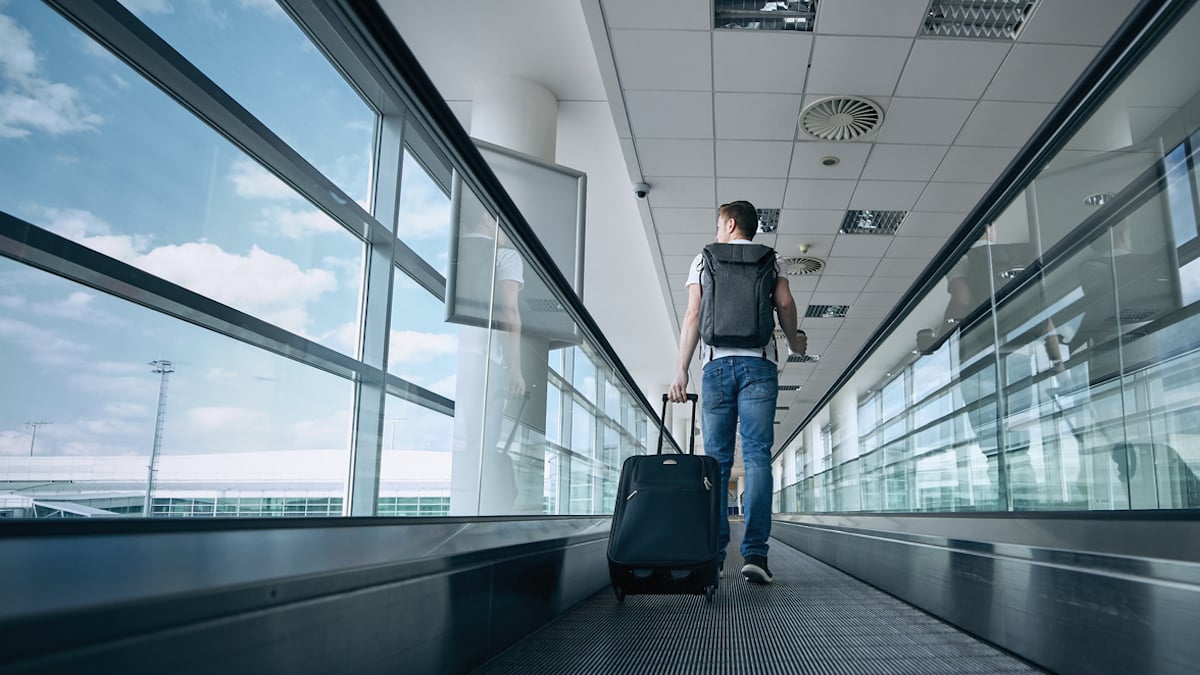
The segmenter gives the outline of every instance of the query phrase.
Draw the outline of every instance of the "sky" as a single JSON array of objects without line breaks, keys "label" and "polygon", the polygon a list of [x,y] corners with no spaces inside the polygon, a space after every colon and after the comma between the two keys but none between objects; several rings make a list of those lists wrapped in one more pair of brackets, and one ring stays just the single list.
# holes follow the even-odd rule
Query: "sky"
[{"label": "sky", "polygon": [[[3,211],[344,353],[354,355],[365,244],[41,2],[0,0],[0,204]],[[148,454],[160,381],[147,362],[166,358],[176,365],[169,381],[163,452],[180,454],[273,449],[347,448],[353,392],[350,382],[51,275],[0,258],[0,455],[28,455],[32,422],[49,422],[37,430],[36,455]],[[367,205],[375,114],[272,0],[207,1],[124,0],[123,4],[361,205]],[[444,323],[441,302],[398,274],[393,327],[390,371],[452,398],[455,392],[456,326]],[[449,240],[449,200],[412,160],[404,162],[403,215],[397,229],[403,240],[444,274]],[[387,415],[405,428],[385,439],[385,448],[424,449],[448,445],[448,418],[392,402]]]}]

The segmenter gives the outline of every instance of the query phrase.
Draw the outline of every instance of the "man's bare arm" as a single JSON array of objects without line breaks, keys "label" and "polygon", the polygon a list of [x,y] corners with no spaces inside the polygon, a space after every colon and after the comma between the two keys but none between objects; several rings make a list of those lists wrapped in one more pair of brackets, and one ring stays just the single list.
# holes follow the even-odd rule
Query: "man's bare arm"
[{"label": "man's bare arm", "polygon": [[680,337],[680,351],[675,378],[668,391],[669,399],[675,402],[686,402],[686,392],[689,378],[688,369],[699,341],[699,319],[701,296],[701,285],[692,283],[688,288],[688,306],[682,323]]}]

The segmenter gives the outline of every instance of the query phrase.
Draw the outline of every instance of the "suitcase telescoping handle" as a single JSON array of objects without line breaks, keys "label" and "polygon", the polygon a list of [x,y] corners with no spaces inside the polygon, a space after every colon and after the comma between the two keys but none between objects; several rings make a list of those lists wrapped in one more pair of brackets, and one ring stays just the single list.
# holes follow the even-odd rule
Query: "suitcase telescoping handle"
[{"label": "suitcase telescoping handle", "polygon": [[[697,394],[692,393],[687,395],[687,399],[692,403],[692,427],[689,439],[689,454],[694,454],[695,429],[696,421],[696,409],[698,398]],[[657,454],[662,454],[665,431],[665,415],[669,398],[668,394],[663,394],[663,404],[660,419],[660,431],[658,441]]]}]

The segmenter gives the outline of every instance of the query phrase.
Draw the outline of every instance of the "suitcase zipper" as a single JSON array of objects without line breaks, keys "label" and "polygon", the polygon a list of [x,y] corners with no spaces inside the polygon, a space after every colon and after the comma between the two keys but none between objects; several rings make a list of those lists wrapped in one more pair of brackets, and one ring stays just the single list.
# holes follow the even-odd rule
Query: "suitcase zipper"
[{"label": "suitcase zipper", "polygon": [[703,482],[705,486],[706,491],[711,491],[711,484],[708,477],[706,475],[703,479]]},{"label": "suitcase zipper", "polygon": [[628,501],[634,497],[638,492],[639,491],[635,489],[626,497],[626,501]]}]

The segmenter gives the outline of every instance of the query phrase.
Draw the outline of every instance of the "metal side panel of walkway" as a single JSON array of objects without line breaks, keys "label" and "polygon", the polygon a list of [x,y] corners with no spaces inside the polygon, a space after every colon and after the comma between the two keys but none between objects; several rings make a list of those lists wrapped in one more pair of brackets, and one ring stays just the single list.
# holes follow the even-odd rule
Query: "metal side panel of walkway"
[{"label": "metal side panel of walkway", "polygon": [[742,561],[736,550],[742,527],[736,522],[721,587],[711,605],[702,596],[634,595],[619,604],[611,590],[606,588],[477,669],[475,673],[576,673],[732,674],[799,673],[850,675],[917,673],[1042,673],[1024,662],[866,584],[773,539],[769,559],[775,582],[764,587],[747,583],[739,573]]}]

